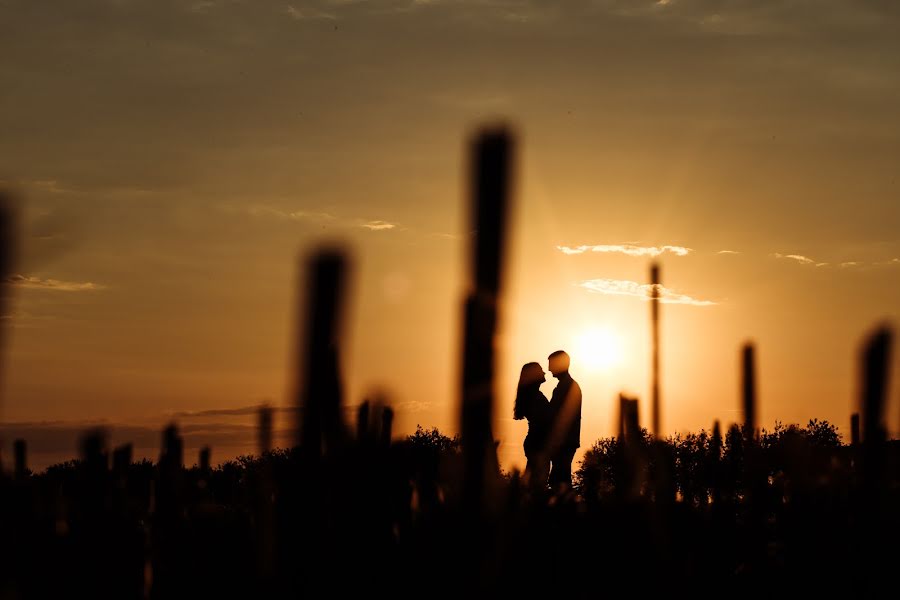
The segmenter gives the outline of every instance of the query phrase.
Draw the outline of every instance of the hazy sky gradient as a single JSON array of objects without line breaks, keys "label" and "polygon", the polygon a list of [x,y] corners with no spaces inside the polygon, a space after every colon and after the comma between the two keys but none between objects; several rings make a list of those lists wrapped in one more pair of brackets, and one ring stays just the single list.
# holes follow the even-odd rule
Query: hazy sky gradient
[{"label": "hazy sky gradient", "polygon": [[[509,418],[520,364],[573,345],[582,329],[597,327],[612,331],[622,346],[620,364],[602,372],[581,367],[574,352],[572,371],[585,392],[583,441],[611,433],[615,393],[622,389],[646,399],[649,372],[647,302],[632,295],[603,293],[585,282],[612,281],[619,291],[647,284],[649,257],[618,251],[561,252],[560,246],[685,247],[690,253],[660,253],[663,283],[672,293],[707,303],[663,306],[663,418],[667,430],[697,429],[737,419],[737,348],[748,337],[759,342],[761,423],[831,419],[846,433],[855,398],[855,356],[862,334],[882,318],[898,319],[900,291],[900,4],[876,0],[518,2],[514,0],[352,1],[299,2],[100,0],[65,2],[0,0],[0,177],[23,198],[23,246],[8,327],[2,421],[38,423],[44,420],[148,423],[178,412],[289,403],[298,258],[322,240],[347,242],[355,256],[345,364],[349,405],[375,390],[386,389],[399,411],[398,433],[410,432],[419,423],[455,431],[460,321],[467,223],[465,212],[465,146],[476,124],[502,116],[517,124],[522,140],[504,311],[497,423],[504,465],[520,464],[524,425]],[[890,429],[900,430],[895,384]]]}]

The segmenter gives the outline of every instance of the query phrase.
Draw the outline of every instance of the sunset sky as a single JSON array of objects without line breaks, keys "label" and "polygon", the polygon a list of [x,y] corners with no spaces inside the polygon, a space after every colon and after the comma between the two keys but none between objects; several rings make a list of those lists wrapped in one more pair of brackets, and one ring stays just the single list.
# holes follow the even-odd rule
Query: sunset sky
[{"label": "sunset sky", "polygon": [[[649,305],[641,296],[655,254],[669,301],[662,310],[662,421],[667,432],[693,430],[738,420],[738,351],[747,338],[758,342],[760,425],[827,418],[847,436],[856,399],[856,352],[865,333],[885,318],[897,322],[900,294],[900,5],[886,0],[699,0],[546,2],[507,0],[304,1],[178,0],[0,0],[0,181],[21,200],[21,251],[5,323],[5,367],[0,421],[4,453],[23,430],[47,461],[75,448],[73,432],[88,422],[112,425],[114,442],[132,439],[155,454],[158,424],[177,417],[193,442],[211,441],[215,461],[253,448],[249,406],[290,404],[299,261],[320,242],[345,242],[354,263],[343,366],[350,406],[383,389],[398,412],[396,434],[410,433],[419,424],[457,431],[460,324],[468,230],[465,171],[467,144],[478,125],[505,119],[519,132],[518,177],[503,298],[496,428],[504,467],[522,466],[525,425],[510,418],[520,365],[566,348],[584,395],[582,446],[612,431],[616,395],[621,390],[641,397],[642,422],[649,423]],[[900,431],[897,351],[889,430]]]}]

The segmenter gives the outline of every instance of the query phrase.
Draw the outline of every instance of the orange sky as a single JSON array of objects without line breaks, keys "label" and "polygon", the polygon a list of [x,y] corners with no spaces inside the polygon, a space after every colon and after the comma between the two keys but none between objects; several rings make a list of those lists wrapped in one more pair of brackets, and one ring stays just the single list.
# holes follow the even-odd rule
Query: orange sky
[{"label": "orange sky", "polygon": [[[900,112],[900,14],[890,3],[816,2],[617,1],[544,3],[513,0],[285,2],[101,0],[64,4],[8,0],[0,3],[0,178],[23,199],[23,249],[7,325],[6,370],[0,420],[8,424],[95,421],[153,428],[170,414],[212,411],[180,419],[210,435],[220,460],[247,445],[224,412],[261,403],[288,404],[297,258],[322,241],[344,241],[355,255],[345,363],[349,405],[376,389],[386,389],[398,411],[398,434],[421,424],[455,432],[465,229],[465,141],[477,123],[508,117],[521,132],[519,175],[503,307],[497,432],[505,467],[521,464],[524,425],[509,418],[519,366],[562,347],[573,352],[572,372],[585,392],[583,442],[612,432],[613,401],[619,389],[647,398],[649,305],[638,297],[601,293],[646,283],[649,259],[614,248],[567,254],[559,246],[680,247],[660,255],[664,286],[701,303],[664,305],[662,369],[665,429],[694,429],[737,419],[737,349],[748,337],[758,341],[762,425],[827,418],[846,432],[855,397],[855,353],[864,332],[882,318],[897,320],[900,303]],[[593,371],[571,348],[582,330],[611,330],[622,348],[615,368]],[[896,406],[888,428],[900,429]]]}]

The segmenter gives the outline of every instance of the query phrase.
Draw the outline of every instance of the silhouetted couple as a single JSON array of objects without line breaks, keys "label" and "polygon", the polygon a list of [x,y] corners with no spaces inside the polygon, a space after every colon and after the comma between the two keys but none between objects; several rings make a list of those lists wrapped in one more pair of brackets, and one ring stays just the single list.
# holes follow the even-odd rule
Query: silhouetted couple
[{"label": "silhouetted couple", "polygon": [[527,419],[529,426],[524,445],[527,462],[525,474],[526,479],[535,489],[544,490],[548,481],[554,491],[572,486],[572,462],[576,451],[580,444],[580,434],[582,395],[580,387],[569,374],[570,356],[561,350],[549,355],[549,370],[558,381],[549,402],[539,388],[545,380],[545,374],[540,364],[535,362],[525,364],[521,371],[514,408],[514,419]]}]

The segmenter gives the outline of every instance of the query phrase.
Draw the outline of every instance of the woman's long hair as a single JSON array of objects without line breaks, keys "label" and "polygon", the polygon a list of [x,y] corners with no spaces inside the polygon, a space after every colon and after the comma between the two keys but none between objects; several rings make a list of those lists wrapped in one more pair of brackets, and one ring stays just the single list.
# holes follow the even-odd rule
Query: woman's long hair
[{"label": "woman's long hair", "polygon": [[539,387],[544,378],[544,373],[540,364],[535,362],[531,362],[523,365],[518,384],[514,407],[514,420],[520,420],[526,418],[526,412],[528,411],[527,396]]}]

